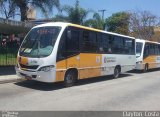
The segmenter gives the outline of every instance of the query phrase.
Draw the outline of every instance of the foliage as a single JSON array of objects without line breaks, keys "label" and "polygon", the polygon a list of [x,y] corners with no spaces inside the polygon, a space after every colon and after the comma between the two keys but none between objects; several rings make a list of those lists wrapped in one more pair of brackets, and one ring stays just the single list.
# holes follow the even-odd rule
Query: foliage
[{"label": "foliage", "polygon": [[93,16],[93,18],[87,20],[84,24],[86,26],[87,26],[99,29],[103,30],[105,27],[105,25],[104,21],[98,13],[94,13]]},{"label": "foliage", "polygon": [[0,0],[0,10],[1,14],[3,14],[4,15],[6,19],[14,18],[15,15],[19,15],[20,14],[16,14],[17,9],[18,10],[16,5],[14,1],[13,3],[13,0]]},{"label": "foliage", "polygon": [[87,10],[80,7],[79,2],[80,1],[76,0],[75,6],[71,6],[67,5],[63,6],[61,10],[65,12],[67,15],[66,17],[68,17],[67,20],[67,21],[72,23],[79,24],[83,25],[85,19],[90,11],[91,10]]},{"label": "foliage", "polygon": [[[10,13],[12,17],[13,16],[15,15],[14,12],[15,14],[15,9],[19,9],[19,10],[21,17],[21,21],[23,21],[27,20],[27,12],[29,8],[29,6],[33,6],[34,8],[38,8],[47,16],[50,11],[52,11],[53,6],[54,7],[59,8],[60,5],[59,0],[1,0],[0,3],[4,3],[6,6],[7,2],[11,7],[12,9],[11,11],[13,12],[9,13],[9,11],[7,11],[10,17]],[[5,6],[3,5],[2,5],[3,7]]]},{"label": "foliage", "polygon": [[155,31],[153,36],[152,36],[150,40],[158,42],[160,42],[160,31]]},{"label": "foliage", "polygon": [[129,22],[130,14],[126,12],[119,12],[112,14],[112,16],[110,16],[110,17],[106,19],[106,26],[107,30],[112,32],[128,35],[129,33]]},{"label": "foliage", "polygon": [[68,17],[61,14],[58,14],[60,15],[55,15],[57,16],[53,17],[53,21],[56,22],[68,22],[69,20],[69,18]]},{"label": "foliage", "polygon": [[152,14],[148,11],[138,11],[136,12],[132,12],[130,16],[130,31],[132,32],[132,36],[134,36],[134,37],[148,40],[151,39],[154,34],[154,27],[158,24],[158,20],[156,16]]}]

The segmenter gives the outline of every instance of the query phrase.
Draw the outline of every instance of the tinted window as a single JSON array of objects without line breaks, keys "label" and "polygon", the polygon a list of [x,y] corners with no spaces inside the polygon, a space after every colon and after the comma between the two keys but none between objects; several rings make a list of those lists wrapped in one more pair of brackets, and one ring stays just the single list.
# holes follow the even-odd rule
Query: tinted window
[{"label": "tinted window", "polygon": [[87,52],[96,53],[97,52],[97,48],[98,44],[97,43],[97,39],[96,32],[87,31],[83,31],[83,35],[82,50],[83,52]]},{"label": "tinted window", "polygon": [[109,47],[109,40],[110,36],[108,34],[98,33],[98,37],[97,35],[98,41],[98,49],[100,53],[108,53]]},{"label": "tinted window", "polygon": [[158,55],[159,55],[158,45],[155,44],[155,54]]},{"label": "tinted window", "polygon": [[145,43],[144,52],[144,58],[148,56],[149,54],[149,47],[150,47],[148,43]]},{"label": "tinted window", "polygon": [[114,54],[124,54],[124,39],[122,37],[116,36],[114,38],[113,51]]},{"label": "tinted window", "polygon": [[71,38],[67,38],[67,51],[70,52],[74,52],[72,51],[76,52],[74,51],[79,51],[79,31],[75,29],[71,29],[73,28],[69,29],[69,30],[71,33]]},{"label": "tinted window", "polygon": [[158,46],[159,56],[160,54],[160,45],[158,45]]},{"label": "tinted window", "polygon": [[150,49],[149,54],[152,55],[156,54],[155,53],[155,49],[154,44],[150,44],[149,48],[150,46]]},{"label": "tinted window", "polygon": [[124,44],[125,50],[125,54],[131,54],[131,55],[135,54],[135,40],[134,39],[124,38]]}]

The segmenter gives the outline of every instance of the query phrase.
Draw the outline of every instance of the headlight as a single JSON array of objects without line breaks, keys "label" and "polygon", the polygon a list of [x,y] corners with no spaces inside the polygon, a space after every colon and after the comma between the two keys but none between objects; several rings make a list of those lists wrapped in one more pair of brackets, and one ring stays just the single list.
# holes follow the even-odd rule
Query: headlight
[{"label": "headlight", "polygon": [[136,64],[142,64],[142,61],[138,61],[140,62],[136,62]]},{"label": "headlight", "polygon": [[46,66],[42,67],[37,71],[42,71],[46,72],[51,71],[52,68],[54,68],[54,65],[50,65],[52,66]]}]

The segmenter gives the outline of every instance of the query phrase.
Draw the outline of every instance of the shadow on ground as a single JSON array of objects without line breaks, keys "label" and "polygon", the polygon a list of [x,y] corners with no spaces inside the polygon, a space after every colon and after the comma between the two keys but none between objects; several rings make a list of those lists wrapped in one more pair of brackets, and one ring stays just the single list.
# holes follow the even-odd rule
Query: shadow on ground
[{"label": "shadow on ground", "polygon": [[[30,80],[25,80],[27,81],[23,81],[15,83],[15,85],[22,86],[20,87],[30,88],[35,90],[48,91],[57,90],[65,88],[63,84],[63,82],[55,83],[46,83]],[[112,76],[102,76],[104,77],[88,78],[90,79],[78,80],[78,81],[75,86],[78,86],[85,85],[93,83],[106,81],[111,80],[117,80],[112,78],[114,77]],[[122,78],[131,76],[133,75],[127,74],[121,74],[120,78]]]},{"label": "shadow on ground", "polygon": [[15,75],[15,73],[16,75],[15,66],[0,66],[0,76],[5,75]]},{"label": "shadow on ground", "polygon": [[151,69],[146,72],[145,72],[142,70],[132,70],[127,72],[127,73],[131,73],[140,74],[153,72],[160,71],[160,68],[154,68],[156,69]]}]

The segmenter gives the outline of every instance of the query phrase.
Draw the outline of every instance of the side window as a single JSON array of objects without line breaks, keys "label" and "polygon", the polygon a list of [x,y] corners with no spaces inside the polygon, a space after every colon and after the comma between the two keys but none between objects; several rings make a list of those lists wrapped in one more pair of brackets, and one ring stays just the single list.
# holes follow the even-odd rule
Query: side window
[{"label": "side window", "polygon": [[155,44],[155,55],[158,55],[159,53],[158,46],[159,45]]},{"label": "side window", "polygon": [[124,38],[124,42],[125,54],[130,54],[131,55],[135,54],[135,40],[134,39]]},{"label": "side window", "polygon": [[70,31],[71,35],[71,37],[69,38],[67,38],[67,52],[78,52],[79,50],[79,31],[73,28],[71,28],[67,31]]},{"label": "side window", "polygon": [[150,55],[154,55],[155,53],[155,49],[153,44],[150,44]]},{"label": "side window", "polygon": [[105,54],[106,53],[108,53],[109,49],[109,35],[107,34],[103,34],[102,37],[102,42]]},{"label": "side window", "polygon": [[85,31],[83,31],[83,37],[82,48],[83,52],[89,52],[90,48],[91,48],[91,46],[89,38],[89,32]]},{"label": "side window", "polygon": [[97,37],[98,47],[98,52],[100,53],[104,53],[104,51],[102,39],[102,33],[97,33]]},{"label": "side window", "polygon": [[118,54],[124,54],[124,41],[122,37],[116,36],[114,38],[113,51],[113,53]]},{"label": "side window", "polygon": [[150,52],[149,51],[149,44],[145,43],[144,52],[144,58],[148,56]]},{"label": "side window", "polygon": [[98,46],[98,51],[101,53],[108,53],[109,45],[109,35],[107,34],[99,33],[97,34]]},{"label": "side window", "polygon": [[83,31],[83,35],[82,50],[83,52],[87,52],[96,53],[97,52],[97,48],[98,44],[97,43],[97,39],[96,32],[90,31]]},{"label": "side window", "polygon": [[158,45],[158,49],[159,53],[158,55],[160,55],[160,45]]},{"label": "side window", "polygon": [[108,41],[108,52],[109,54],[113,54],[114,50],[114,36],[112,35],[107,35],[109,36]]}]

